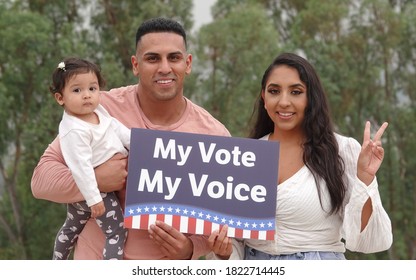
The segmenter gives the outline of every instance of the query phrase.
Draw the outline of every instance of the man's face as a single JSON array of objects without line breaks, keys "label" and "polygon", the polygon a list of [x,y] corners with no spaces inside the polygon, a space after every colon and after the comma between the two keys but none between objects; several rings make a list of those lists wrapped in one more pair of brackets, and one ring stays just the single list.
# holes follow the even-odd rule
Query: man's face
[{"label": "man's face", "polygon": [[160,32],[158,33],[149,33],[143,36],[138,43],[136,51],[136,55],[131,58],[132,62],[133,72],[140,79],[139,86],[142,90],[142,93],[155,100],[166,101],[173,99],[176,97],[182,98],[183,92],[183,85],[185,76],[191,72],[191,68],[192,56],[186,52],[185,43],[182,37],[176,33],[166,32]]}]

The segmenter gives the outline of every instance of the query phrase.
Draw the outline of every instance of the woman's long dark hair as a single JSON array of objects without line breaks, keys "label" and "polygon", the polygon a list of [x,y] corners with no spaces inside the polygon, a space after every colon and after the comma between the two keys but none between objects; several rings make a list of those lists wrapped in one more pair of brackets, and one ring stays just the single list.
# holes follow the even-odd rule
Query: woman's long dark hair
[{"label": "woman's long dark hair", "polygon": [[[305,116],[302,126],[306,137],[303,146],[304,151],[303,156],[303,162],[313,174],[318,190],[322,206],[321,191],[319,181],[320,177],[325,181],[331,198],[331,207],[330,214],[337,213],[342,207],[346,191],[346,187],[343,181],[342,177],[344,173],[344,163],[339,154],[338,144],[335,137],[333,126],[330,116],[329,107],[323,87],[319,78],[313,66],[305,59],[295,54],[289,53],[283,53],[276,58],[266,70],[263,76],[261,84],[261,92],[265,91],[267,81],[272,70],[281,65],[285,65],[293,68],[297,70],[301,79],[305,84],[307,88],[307,97],[308,103],[305,109]],[[274,131],[274,124],[264,107],[264,101],[260,93],[255,106],[253,114],[254,121],[249,134],[250,138],[258,139],[265,135]]]}]

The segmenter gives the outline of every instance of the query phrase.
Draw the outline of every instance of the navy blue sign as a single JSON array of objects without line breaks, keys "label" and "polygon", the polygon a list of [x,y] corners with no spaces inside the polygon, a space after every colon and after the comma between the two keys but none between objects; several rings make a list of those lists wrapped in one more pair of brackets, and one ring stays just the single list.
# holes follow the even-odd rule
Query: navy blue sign
[{"label": "navy blue sign", "polygon": [[182,232],[208,235],[214,230],[226,224],[230,227],[227,236],[269,240],[274,238],[275,221],[279,143],[275,142],[243,138],[205,135],[134,128],[131,131],[131,147],[129,156],[125,216],[125,226],[129,228],[147,229],[155,220],[161,220],[173,226]]}]

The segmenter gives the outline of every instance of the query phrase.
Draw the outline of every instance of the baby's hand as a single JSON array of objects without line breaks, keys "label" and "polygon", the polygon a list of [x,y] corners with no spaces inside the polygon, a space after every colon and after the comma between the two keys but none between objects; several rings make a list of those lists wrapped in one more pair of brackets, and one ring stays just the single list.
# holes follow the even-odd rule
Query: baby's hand
[{"label": "baby's hand", "polygon": [[105,210],[105,206],[103,201],[102,201],[98,203],[93,205],[90,207],[91,211],[91,217],[94,218],[98,217],[104,214]]}]

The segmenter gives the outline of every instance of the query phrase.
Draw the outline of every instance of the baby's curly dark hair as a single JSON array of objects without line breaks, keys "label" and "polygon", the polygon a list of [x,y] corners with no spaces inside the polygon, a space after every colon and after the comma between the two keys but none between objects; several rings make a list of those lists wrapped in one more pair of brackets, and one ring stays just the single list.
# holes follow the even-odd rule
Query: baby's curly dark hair
[{"label": "baby's curly dark hair", "polygon": [[49,89],[52,94],[58,93],[62,93],[65,86],[69,79],[75,75],[80,74],[92,72],[97,76],[99,86],[102,88],[104,87],[106,82],[101,74],[101,70],[99,66],[87,60],[74,57],[70,57],[64,59],[58,66],[55,70],[52,75],[52,85],[49,86]]}]

